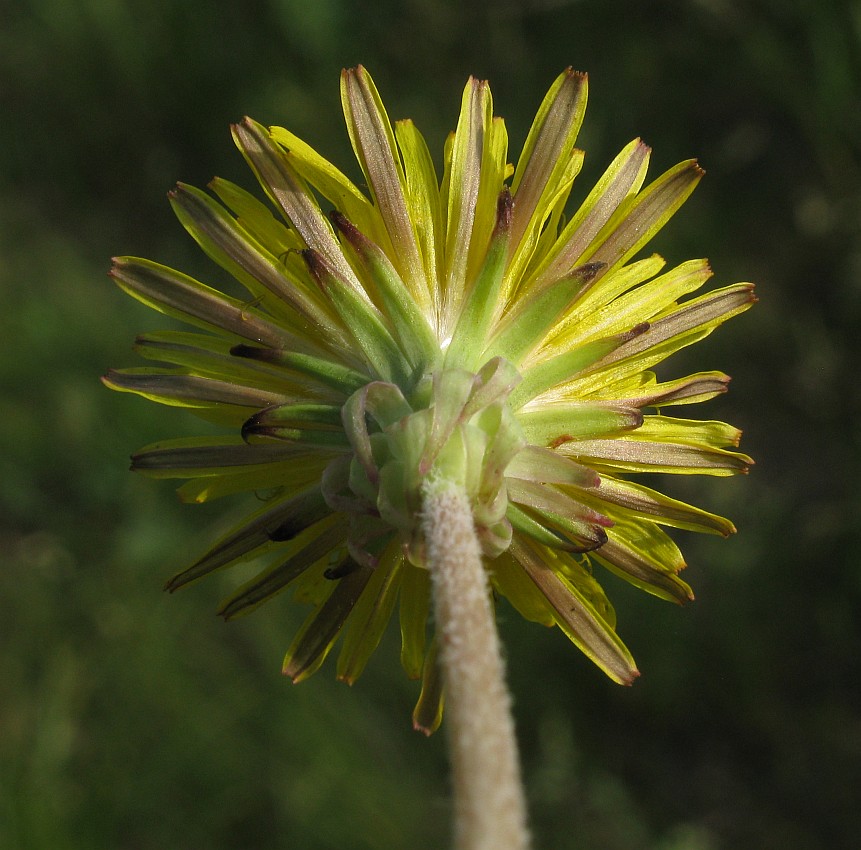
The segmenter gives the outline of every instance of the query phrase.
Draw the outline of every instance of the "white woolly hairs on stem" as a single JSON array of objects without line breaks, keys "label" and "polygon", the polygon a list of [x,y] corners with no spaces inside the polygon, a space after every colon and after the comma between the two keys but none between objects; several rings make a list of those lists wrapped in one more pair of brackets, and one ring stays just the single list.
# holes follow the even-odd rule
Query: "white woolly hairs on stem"
[{"label": "white woolly hairs on stem", "polygon": [[524,797],[509,693],[504,680],[504,668],[487,581],[468,497],[460,485],[432,476],[424,483],[422,524],[427,548],[427,563],[432,576],[434,607],[440,645],[440,658],[446,690],[445,722],[451,757],[455,816],[454,850],[525,850],[530,846]]}]

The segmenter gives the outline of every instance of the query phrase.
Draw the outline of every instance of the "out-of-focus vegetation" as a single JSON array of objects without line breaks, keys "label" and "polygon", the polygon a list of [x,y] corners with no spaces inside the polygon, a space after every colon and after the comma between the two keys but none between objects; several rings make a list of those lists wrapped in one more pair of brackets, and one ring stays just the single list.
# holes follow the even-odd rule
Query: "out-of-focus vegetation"
[{"label": "out-of-focus vegetation", "polygon": [[162,850],[166,848],[352,850],[444,847],[448,839],[448,796],[443,735],[427,740],[408,729],[415,688],[398,670],[394,634],[351,692],[328,669],[295,689],[279,676],[279,658],[300,616],[285,599],[227,627],[211,614],[232,576],[167,598],[160,583],[210,541],[230,507],[193,508],[177,505],[168,486],[127,474],[126,455],[148,441],[196,431],[191,417],[101,389],[99,373],[135,361],[129,347],[136,332],[166,324],[113,288],[104,275],[112,253],[149,256],[209,280],[219,279],[172,217],[163,195],[176,179],[203,185],[214,173],[254,186],[226,132],[243,113],[291,128],[356,176],[339,111],[337,77],[340,67],[362,62],[370,68],[394,117],[413,116],[437,153],[454,120],[466,75],[488,77],[516,153],[549,82],[568,63],[591,73],[591,101],[580,143],[588,152],[580,195],[628,139],[640,134],[655,148],[653,173],[696,154],[710,175],[654,245],[673,262],[707,254],[720,282],[757,281],[762,303],[671,364],[670,370],[721,368],[734,376],[732,392],[697,413],[739,424],[758,464],[748,480],[671,480],[662,486],[737,520],[735,539],[682,539],[698,601],[682,610],[606,580],[643,676],[631,690],[612,686],[562,638],[500,611],[538,848],[593,850],[816,850],[854,847],[860,833],[861,715],[858,703],[861,581],[858,357],[861,311],[861,4],[834,0],[695,0],[671,2],[250,0],[244,3],[25,0],[0,4],[0,375],[3,381],[0,464],[0,846],[6,850]]}]

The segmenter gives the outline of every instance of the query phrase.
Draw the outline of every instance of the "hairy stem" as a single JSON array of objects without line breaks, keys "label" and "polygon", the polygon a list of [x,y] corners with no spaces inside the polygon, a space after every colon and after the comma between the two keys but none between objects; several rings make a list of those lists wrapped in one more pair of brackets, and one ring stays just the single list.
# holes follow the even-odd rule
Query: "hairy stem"
[{"label": "hairy stem", "polygon": [[427,561],[432,576],[435,612],[446,693],[445,717],[452,767],[455,816],[455,850],[525,850],[529,845],[524,797],[509,695],[504,679],[504,668],[486,576],[467,495],[459,485],[438,478],[429,480],[424,486],[423,529],[427,547]]}]

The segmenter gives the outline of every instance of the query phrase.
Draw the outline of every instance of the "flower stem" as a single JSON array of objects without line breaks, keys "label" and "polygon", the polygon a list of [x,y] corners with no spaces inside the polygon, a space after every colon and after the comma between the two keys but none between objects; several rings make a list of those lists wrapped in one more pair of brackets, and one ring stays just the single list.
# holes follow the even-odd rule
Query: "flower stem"
[{"label": "flower stem", "polygon": [[530,844],[526,823],[526,810],[509,695],[504,679],[504,669],[486,577],[467,494],[460,485],[432,476],[424,485],[422,524],[427,547],[427,561],[432,577],[435,614],[441,650],[440,657],[446,691],[445,717],[452,765],[455,818],[454,850],[526,850]]}]

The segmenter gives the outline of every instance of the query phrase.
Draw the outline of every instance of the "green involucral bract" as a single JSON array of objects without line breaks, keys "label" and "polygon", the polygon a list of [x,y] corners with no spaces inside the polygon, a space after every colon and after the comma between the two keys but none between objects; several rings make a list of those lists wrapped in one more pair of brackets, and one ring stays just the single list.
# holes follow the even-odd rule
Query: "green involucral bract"
[{"label": "green involucral bract", "polygon": [[359,676],[398,606],[404,670],[423,684],[412,721],[428,734],[439,725],[444,697],[429,620],[430,592],[420,520],[422,484],[429,475],[457,481],[467,492],[492,587],[527,619],[560,629],[613,680],[629,684],[638,674],[592,566],[599,565],[652,594],[681,604],[694,596],[678,575],[685,560],[664,527],[729,535],[732,522],[637,483],[637,473],[662,472],[723,476],[747,471],[752,461],[737,450],[740,433],[724,423],[667,416],[664,408],[706,401],[726,391],[728,376],[709,371],[662,382],[652,367],[754,304],[753,285],[743,282],[691,297],[712,275],[706,260],[689,261],[665,272],[661,257],[634,258],[686,199],[704,174],[695,161],[684,161],[646,185],[650,149],[637,138],[619,154],[565,222],[565,211],[585,154],[574,146],[586,106],[587,77],[568,69],[556,79],[543,101],[515,166],[509,165],[506,125],[495,116],[488,84],[472,79],[466,85],[455,130],[445,147],[441,180],[421,133],[410,121],[390,122],[369,73],[362,66],[343,72],[341,92],[347,127],[368,194],[291,132],[245,119],[232,134],[271,206],[220,178],[206,192],[180,184],[170,195],[178,219],[206,253],[247,291],[232,297],[152,260],[116,258],[110,275],[125,293],[195,329],[141,335],[135,350],[157,365],[108,372],[106,385],[191,412],[225,428],[225,436],[175,439],[148,446],[133,456],[133,469],[155,477],[185,479],[178,492],[184,501],[201,502],[245,492],[265,499],[196,561],[168,581],[170,591],[239,562],[262,559],[263,568],[222,602],[220,614],[235,618],[287,590],[311,612],[287,651],[283,671],[297,682],[317,670],[340,639],[337,676],[350,683]]}]

